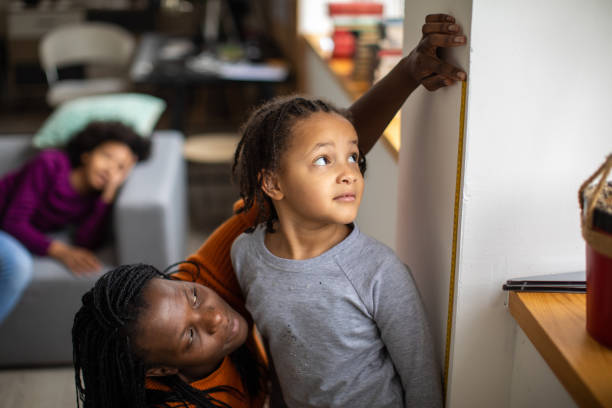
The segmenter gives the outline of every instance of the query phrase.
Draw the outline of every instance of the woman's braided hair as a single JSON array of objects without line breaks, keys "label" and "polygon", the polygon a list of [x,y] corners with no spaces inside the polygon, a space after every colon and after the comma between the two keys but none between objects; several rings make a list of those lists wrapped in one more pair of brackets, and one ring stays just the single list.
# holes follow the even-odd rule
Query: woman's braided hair
[{"label": "woman's braided hair", "polygon": [[[113,408],[120,407],[141,408],[153,406],[229,407],[210,394],[218,392],[239,393],[235,388],[221,386],[202,391],[192,387],[177,376],[157,377],[158,381],[167,386],[171,391],[150,390],[145,387],[146,372],[149,366],[131,339],[136,335],[138,318],[147,306],[143,298],[144,289],[153,278],[170,278],[149,264],[121,265],[99,278],[94,287],[82,297],[82,306],[75,316],[72,333],[77,405],[86,408]],[[259,375],[253,356],[244,356],[248,351],[244,344],[230,356],[243,376],[243,381],[250,395],[255,395],[259,390]]]},{"label": "woman's braided hair", "polygon": [[99,278],[94,287],[82,297],[82,306],[75,316],[72,333],[77,403],[82,402],[85,408],[109,407],[146,407],[145,384],[146,363],[137,356],[129,337],[135,328],[135,323],[143,307],[142,291],[151,279],[162,276],[158,270],[150,266],[137,264],[120,266]]},{"label": "woman's braided hair", "polygon": [[[282,154],[288,146],[293,128],[298,121],[306,119],[314,113],[321,112],[337,114],[352,122],[351,114],[346,110],[340,109],[323,100],[296,95],[289,95],[275,98],[258,107],[250,116],[242,128],[242,137],[236,149],[232,171],[234,179],[238,185],[244,205],[238,212],[249,210],[253,205],[257,205],[259,210],[254,225],[265,222],[267,231],[274,232],[273,224],[278,218],[271,199],[264,193],[261,187],[263,171],[273,172],[279,170]],[[364,175],[366,167],[365,156],[360,152],[359,163],[360,170]]]}]

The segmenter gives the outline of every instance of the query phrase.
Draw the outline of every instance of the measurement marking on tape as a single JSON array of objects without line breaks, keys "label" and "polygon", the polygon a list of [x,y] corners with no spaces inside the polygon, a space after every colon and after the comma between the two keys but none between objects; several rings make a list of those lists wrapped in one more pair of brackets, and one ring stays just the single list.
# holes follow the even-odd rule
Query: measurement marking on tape
[{"label": "measurement marking on tape", "polygon": [[466,81],[462,82],[460,115],[459,122],[459,135],[457,151],[456,179],[454,201],[453,229],[452,236],[451,268],[450,273],[448,309],[446,335],[444,374],[444,387],[445,399],[448,388],[448,376],[450,356],[451,338],[453,319],[453,314],[457,258],[458,232],[461,187],[463,164],[464,135],[465,129]]}]

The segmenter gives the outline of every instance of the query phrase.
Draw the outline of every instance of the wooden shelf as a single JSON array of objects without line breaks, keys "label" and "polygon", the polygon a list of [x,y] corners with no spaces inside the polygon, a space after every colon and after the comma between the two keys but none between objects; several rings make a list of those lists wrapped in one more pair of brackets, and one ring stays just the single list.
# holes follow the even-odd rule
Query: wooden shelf
[{"label": "wooden shelf", "polygon": [[612,349],[606,348],[591,337],[586,330],[586,294],[550,293],[509,292],[509,308],[512,315],[578,405],[584,407],[612,407]]},{"label": "wooden shelf", "polygon": [[[321,46],[321,36],[306,34],[303,37],[307,45],[324,61],[334,77],[335,76],[344,90],[354,102],[371,87],[371,83],[367,81],[357,81],[352,79],[351,75],[353,68],[353,60],[346,58],[331,58],[330,53],[323,50]],[[383,140],[385,145],[393,157],[397,160],[399,155],[401,135],[400,113],[397,113],[383,133]]]}]

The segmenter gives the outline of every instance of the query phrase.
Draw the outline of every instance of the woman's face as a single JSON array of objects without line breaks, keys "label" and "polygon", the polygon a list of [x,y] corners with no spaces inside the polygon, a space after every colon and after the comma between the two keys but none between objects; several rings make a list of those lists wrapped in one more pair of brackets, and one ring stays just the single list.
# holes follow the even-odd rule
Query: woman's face
[{"label": "woman's face", "polygon": [[145,360],[154,366],[164,368],[160,374],[172,374],[174,369],[185,380],[190,382],[204,377],[214,371],[226,355],[230,354],[245,342],[248,334],[248,326],[245,319],[231,307],[213,290],[199,283],[153,278],[145,288],[143,293],[146,309],[141,313],[137,326],[136,346],[144,352]]}]

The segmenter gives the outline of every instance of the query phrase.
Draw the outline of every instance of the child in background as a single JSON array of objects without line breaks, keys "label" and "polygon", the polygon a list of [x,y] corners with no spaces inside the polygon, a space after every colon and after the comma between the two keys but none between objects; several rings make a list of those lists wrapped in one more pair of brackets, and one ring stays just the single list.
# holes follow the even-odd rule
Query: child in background
[{"label": "child in background", "polygon": [[[78,274],[99,271],[101,264],[91,250],[101,241],[109,210],[119,188],[126,179],[136,161],[147,159],[151,143],[137,134],[130,128],[118,122],[92,122],[69,141],[64,150],[49,149],[43,151],[19,169],[0,178],[0,323],[9,314],[31,278],[31,253],[42,256],[50,256],[65,264],[72,272]],[[78,224],[73,245],[49,238],[45,233],[63,228],[69,224]]]},{"label": "child in background", "polygon": [[247,122],[235,155],[234,170],[247,211],[255,205],[260,206],[257,227],[237,238],[232,247],[232,261],[250,313],[267,343],[285,403],[291,407],[438,407],[442,406],[441,375],[433,356],[432,341],[419,295],[409,271],[389,248],[361,233],[354,223],[362,196],[364,184],[365,159],[358,148],[358,138],[348,113],[320,100],[294,96],[272,100],[255,111]]}]

